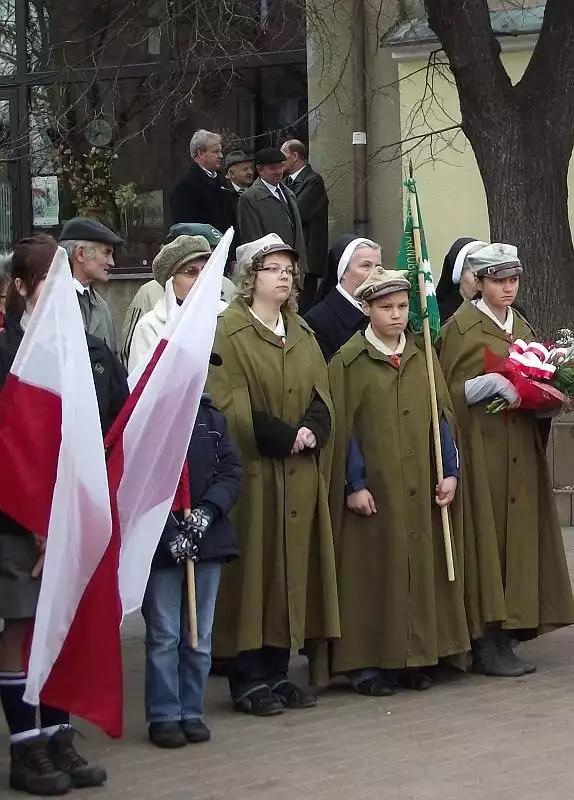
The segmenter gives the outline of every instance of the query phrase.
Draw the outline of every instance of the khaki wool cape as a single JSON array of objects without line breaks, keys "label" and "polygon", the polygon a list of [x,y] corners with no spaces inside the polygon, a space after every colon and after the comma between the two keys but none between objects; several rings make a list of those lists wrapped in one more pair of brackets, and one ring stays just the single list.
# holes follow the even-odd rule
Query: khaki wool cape
[{"label": "khaki wool cape", "polygon": [[225,567],[222,573],[213,632],[213,652],[219,657],[230,657],[241,651],[259,648],[264,645],[298,649],[308,640],[325,640],[340,635],[333,541],[328,506],[328,486],[332,456],[332,437],[318,456],[308,451],[280,460],[260,456],[255,442],[251,410],[263,411],[293,425],[300,423],[316,391],[326,405],[333,422],[333,413],[325,362],[311,330],[303,320],[294,313],[283,311],[287,334],[285,344],[271,331],[253,317],[243,299],[237,298],[219,318],[213,350],[222,357],[223,366],[210,368],[207,387],[215,403],[226,416],[230,434],[237,448],[243,467],[243,481],[241,497],[230,515],[238,537],[241,554],[239,559]]},{"label": "khaki wool cape", "polygon": [[[467,663],[465,654],[470,648],[465,615],[463,588],[461,505],[457,493],[451,506],[452,536],[456,581],[448,582],[440,510],[435,502],[436,474],[432,436],[430,403],[425,356],[421,343],[409,331],[399,370],[358,332],[345,344],[328,365],[336,422],[335,448],[330,489],[330,503],[336,550],[342,638],[331,645],[331,674],[364,667],[393,668],[416,667],[435,664],[440,657],[460,656],[453,661],[462,667]],[[374,498],[379,513],[368,518],[356,515],[346,508],[345,475],[347,448],[353,433],[365,462],[366,484]],[[435,363],[439,413],[455,428],[449,395],[436,356]]]},{"label": "khaki wool cape", "polygon": [[[485,412],[490,399],[467,407],[464,389],[465,382],[484,373],[485,347],[501,357],[507,357],[512,338],[467,300],[441,330],[440,360],[455,408],[460,431],[464,476],[465,588],[468,624],[472,639],[481,636],[487,623],[501,622],[505,629],[516,630],[518,638],[526,638],[574,622],[574,606],[564,547],[538,422],[534,413],[518,409],[492,415]],[[514,310],[513,338],[533,342],[534,334],[527,322]]]}]

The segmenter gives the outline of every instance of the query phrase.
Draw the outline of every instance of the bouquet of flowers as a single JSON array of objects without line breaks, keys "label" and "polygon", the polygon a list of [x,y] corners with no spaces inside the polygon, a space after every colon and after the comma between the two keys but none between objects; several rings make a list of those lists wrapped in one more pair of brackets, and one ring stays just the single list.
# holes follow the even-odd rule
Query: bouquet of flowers
[{"label": "bouquet of flowers", "polygon": [[[526,410],[543,412],[569,408],[574,392],[574,346],[548,348],[543,344],[535,342],[528,344],[521,340],[517,340],[510,346],[508,357],[499,357],[487,348],[485,352],[485,373],[497,373],[503,376],[513,385],[520,399],[520,407]],[[507,408],[510,404],[505,398],[497,397],[487,407],[487,413],[497,413]]]}]

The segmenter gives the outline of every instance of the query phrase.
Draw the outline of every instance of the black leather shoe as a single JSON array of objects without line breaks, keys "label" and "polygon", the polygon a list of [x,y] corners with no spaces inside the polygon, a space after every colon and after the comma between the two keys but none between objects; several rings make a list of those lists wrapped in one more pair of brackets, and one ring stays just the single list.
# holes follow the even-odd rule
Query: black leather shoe
[{"label": "black leather shoe", "polygon": [[167,749],[173,749],[185,746],[188,742],[185,734],[178,722],[163,721],[161,722],[154,722],[150,723],[148,731],[149,741],[157,747]]},{"label": "black leather shoe", "polygon": [[273,694],[268,686],[263,686],[234,701],[233,706],[235,711],[242,713],[265,717],[279,715],[284,711],[285,706],[278,697]]},{"label": "black leather shoe", "polygon": [[381,670],[377,676],[365,680],[359,683],[354,687],[360,695],[376,697],[391,696],[395,693],[395,682],[390,671],[385,670]]},{"label": "black leather shoe", "polygon": [[317,703],[317,699],[315,695],[291,682],[284,680],[270,687],[274,696],[279,698],[284,707],[290,709],[300,709],[314,707]]},{"label": "black leather shoe", "polygon": [[181,722],[180,726],[186,738],[189,743],[197,743],[206,742],[211,739],[211,732],[202,720],[190,719]]},{"label": "black leather shoe", "polygon": [[510,648],[501,648],[495,639],[491,634],[472,641],[473,659],[473,663],[472,667],[475,672],[489,676],[506,677],[520,677],[526,674],[524,669]]}]

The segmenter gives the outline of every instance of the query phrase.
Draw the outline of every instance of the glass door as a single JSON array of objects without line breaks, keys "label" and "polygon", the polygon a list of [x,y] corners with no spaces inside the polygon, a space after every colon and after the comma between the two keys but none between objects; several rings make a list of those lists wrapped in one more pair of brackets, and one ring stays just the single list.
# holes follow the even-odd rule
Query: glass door
[{"label": "glass door", "polygon": [[18,141],[18,133],[16,101],[16,92],[11,89],[0,89],[0,252],[7,252],[21,235],[20,228],[19,190],[18,173],[19,152],[21,152],[21,145]]}]

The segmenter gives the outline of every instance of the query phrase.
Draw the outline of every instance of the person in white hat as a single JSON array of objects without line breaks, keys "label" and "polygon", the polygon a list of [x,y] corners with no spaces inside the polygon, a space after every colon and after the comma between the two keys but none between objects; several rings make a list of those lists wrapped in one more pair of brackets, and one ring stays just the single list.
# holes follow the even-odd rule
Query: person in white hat
[{"label": "person in white hat", "polygon": [[[431,416],[424,350],[419,340],[407,329],[410,284],[406,272],[377,267],[354,293],[370,321],[365,331],[357,331],[330,361],[329,374],[335,414],[335,443],[330,488],[330,504],[338,568],[341,639],[332,643],[330,663],[332,675],[345,674],[358,693],[368,696],[391,695],[398,684],[419,690],[431,688],[431,667],[444,658],[464,667],[470,646],[466,623],[463,590],[461,499],[456,491],[459,472],[453,409],[437,359],[435,366],[443,457],[444,478],[438,482],[432,448]],[[450,506],[457,578],[454,583],[448,581],[442,531],[440,506]]]},{"label": "person in white hat", "polygon": [[306,708],[316,705],[314,694],[288,680],[290,652],[302,648],[307,640],[324,641],[339,635],[339,626],[334,553],[327,497],[327,483],[331,458],[332,411],[326,366],[311,329],[297,314],[298,254],[274,233],[237,248],[238,296],[219,318],[214,347],[222,360],[221,368],[210,370],[207,387],[216,405],[223,411],[244,467],[242,495],[230,518],[238,537],[241,557],[222,577],[213,634],[213,653],[220,658],[236,658],[229,682],[235,711],[262,716],[278,715],[286,708]]},{"label": "person in white hat", "polygon": [[[513,307],[523,269],[514,246],[496,242],[466,256],[475,277],[479,298],[464,303],[442,329],[440,360],[454,402],[461,433],[465,480],[465,588],[468,624],[473,642],[474,668],[478,673],[513,678],[536,671],[534,666],[515,654],[515,640],[524,640],[574,621],[574,603],[539,423],[535,413],[520,409],[517,392],[505,377],[498,374],[484,374],[486,348],[504,359],[514,339],[535,340],[529,323]],[[508,411],[492,415],[485,409],[494,396],[503,396],[510,404]]]}]

